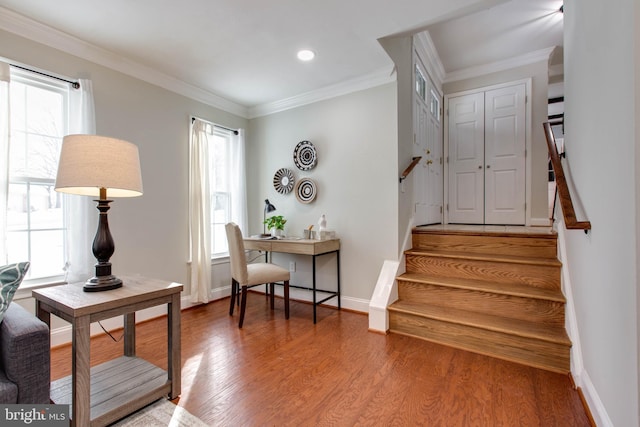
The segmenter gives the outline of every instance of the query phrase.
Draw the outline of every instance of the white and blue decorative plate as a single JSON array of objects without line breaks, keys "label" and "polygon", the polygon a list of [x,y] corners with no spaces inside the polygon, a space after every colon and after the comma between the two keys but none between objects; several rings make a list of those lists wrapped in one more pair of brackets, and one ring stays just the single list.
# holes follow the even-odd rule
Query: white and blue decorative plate
[{"label": "white and blue decorative plate", "polygon": [[294,162],[298,169],[306,171],[311,169],[316,166],[317,160],[317,155],[316,150],[314,146],[311,142],[305,140],[298,143],[294,150],[293,156]]},{"label": "white and blue decorative plate", "polygon": [[275,174],[273,180],[273,184],[275,189],[281,194],[287,194],[293,189],[295,181],[293,174],[291,170],[284,168],[280,168]]},{"label": "white and blue decorative plate", "polygon": [[312,180],[308,178],[301,178],[297,183],[295,187],[295,195],[299,202],[304,203],[310,203],[316,198],[317,194],[317,188],[316,183]]}]

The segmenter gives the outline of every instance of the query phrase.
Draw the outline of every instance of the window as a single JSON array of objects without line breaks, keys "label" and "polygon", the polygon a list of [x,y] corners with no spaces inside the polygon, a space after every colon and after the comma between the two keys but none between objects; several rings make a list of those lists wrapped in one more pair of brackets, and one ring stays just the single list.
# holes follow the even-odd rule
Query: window
[{"label": "window", "polygon": [[418,66],[416,64],[415,69],[415,81],[416,87],[415,89],[418,96],[424,101],[426,100],[426,80],[423,74]]},{"label": "window", "polygon": [[431,90],[430,93],[430,112],[433,117],[435,117],[438,122],[439,122],[441,117],[440,114],[440,98],[438,94],[433,90]]},{"label": "window", "polygon": [[9,182],[7,208],[7,262],[31,261],[31,265],[26,279],[55,279],[64,277],[64,231],[63,198],[54,189],[58,160],[63,137],[67,129],[68,107],[68,85],[57,81],[12,68],[10,88],[10,122],[11,130],[9,150]]},{"label": "window", "polygon": [[218,257],[228,255],[228,246],[226,238],[225,224],[231,221],[232,193],[230,166],[232,164],[231,157],[232,132],[224,130],[211,126],[212,138],[209,139],[209,161],[211,200],[211,249],[212,257]]}]

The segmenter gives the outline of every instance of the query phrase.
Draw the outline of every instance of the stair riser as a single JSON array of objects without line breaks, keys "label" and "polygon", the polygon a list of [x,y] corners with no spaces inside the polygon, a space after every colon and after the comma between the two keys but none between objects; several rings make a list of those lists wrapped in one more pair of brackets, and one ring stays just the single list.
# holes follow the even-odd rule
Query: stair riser
[{"label": "stair riser", "polygon": [[564,303],[539,299],[529,298],[478,291],[440,286],[399,280],[398,285],[399,299],[404,300],[451,308],[466,310],[474,312],[540,323],[560,327],[564,326]]},{"label": "stair riser", "polygon": [[524,237],[512,237],[484,235],[439,234],[414,232],[412,236],[412,245],[414,249],[434,250],[464,252],[468,253],[518,256],[553,259],[557,259],[557,246],[556,239],[548,238]]},{"label": "stair riser", "polygon": [[568,373],[570,369],[570,347],[564,345],[532,339],[456,324],[390,311],[390,328],[392,332],[409,335],[430,341],[478,353],[560,373]]},{"label": "stair riser", "polygon": [[533,265],[452,258],[406,254],[406,269],[408,273],[425,273],[441,277],[451,277],[492,281],[498,283],[519,283],[549,289],[560,289],[560,266]]}]

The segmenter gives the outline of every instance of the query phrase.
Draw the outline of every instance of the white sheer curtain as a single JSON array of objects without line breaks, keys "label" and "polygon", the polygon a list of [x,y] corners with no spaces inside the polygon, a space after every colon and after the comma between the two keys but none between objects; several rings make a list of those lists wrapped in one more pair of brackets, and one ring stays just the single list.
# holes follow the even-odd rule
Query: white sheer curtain
[{"label": "white sheer curtain", "polygon": [[207,303],[209,299],[209,293],[211,285],[211,232],[210,209],[210,192],[208,142],[207,124],[201,120],[195,119],[192,126],[190,153],[189,204],[189,223],[191,263],[190,268],[190,293],[192,303]]},{"label": "white sheer curtain", "polygon": [[231,160],[232,166],[228,169],[234,176],[228,177],[232,185],[231,189],[232,193],[231,220],[237,224],[241,229],[244,235],[248,235],[248,222],[246,188],[245,151],[244,130],[239,129],[237,134],[231,136]]},{"label": "white sheer curtain", "polygon": [[9,169],[8,165],[9,153],[9,97],[10,67],[8,63],[0,62],[0,265],[7,264],[6,232],[7,220],[6,216],[8,196],[8,185]]},{"label": "white sheer curtain", "polygon": [[[93,276],[92,267],[95,262],[92,252],[92,241],[97,227],[98,215],[94,205],[89,197],[76,195],[64,194],[65,224],[66,231],[65,236],[65,281],[70,283],[85,280]],[[69,100],[69,134],[95,134],[95,115],[92,82],[86,79],[77,80],[81,86],[77,89],[71,88]]]}]

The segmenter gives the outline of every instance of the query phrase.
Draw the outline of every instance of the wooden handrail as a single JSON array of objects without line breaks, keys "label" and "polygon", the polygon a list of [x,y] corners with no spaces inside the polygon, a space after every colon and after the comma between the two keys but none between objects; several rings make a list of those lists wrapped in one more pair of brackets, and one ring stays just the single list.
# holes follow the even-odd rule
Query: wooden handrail
[{"label": "wooden handrail", "polygon": [[556,186],[558,193],[566,229],[581,229],[587,232],[591,229],[591,223],[588,221],[577,221],[568,185],[564,173],[562,164],[558,152],[550,122],[543,123],[550,158],[556,181]]},{"label": "wooden handrail", "polygon": [[404,179],[408,176],[417,164],[418,164],[422,157],[420,156],[416,156],[418,157],[413,157],[412,160],[411,164],[406,168],[402,174],[399,179],[399,182],[402,183]]}]

